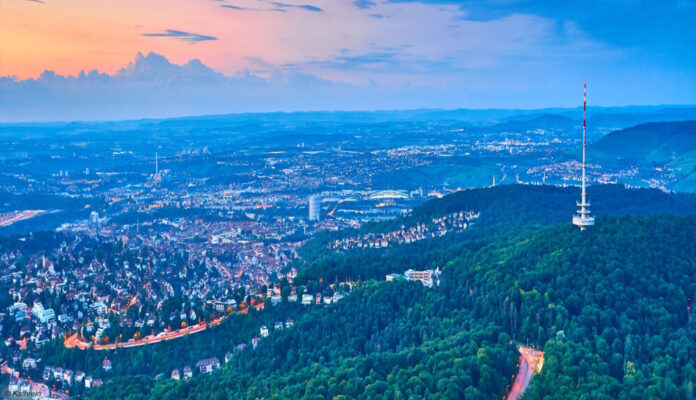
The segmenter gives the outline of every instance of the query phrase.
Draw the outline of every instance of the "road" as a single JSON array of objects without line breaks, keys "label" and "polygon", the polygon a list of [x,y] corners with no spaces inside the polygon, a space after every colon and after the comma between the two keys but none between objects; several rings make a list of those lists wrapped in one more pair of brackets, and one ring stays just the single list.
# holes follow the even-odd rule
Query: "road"
[{"label": "road", "polygon": [[197,324],[186,328],[168,332],[164,335],[158,336],[151,335],[141,339],[131,342],[123,342],[108,344],[92,344],[79,337],[77,333],[64,339],[64,346],[67,348],[87,349],[91,347],[95,350],[112,350],[117,348],[127,348],[134,347],[161,342],[162,341],[175,339],[183,336],[200,332],[211,326],[219,325],[225,317],[221,317],[208,323]]},{"label": "road", "polygon": [[[227,316],[222,316],[210,322],[198,324],[172,331],[160,336],[150,335],[134,341],[113,343],[109,344],[94,344],[80,337],[77,333],[65,338],[64,345],[67,348],[77,348],[83,350],[91,348],[95,350],[113,350],[117,348],[128,348],[161,342],[162,341],[175,339],[184,336],[200,332],[212,326],[219,325]],[[264,301],[252,306],[258,310],[264,309]],[[238,313],[246,314],[248,309],[244,308]],[[134,297],[130,302],[134,304]]]},{"label": "road", "polygon": [[520,398],[528,386],[534,374],[541,372],[544,361],[544,353],[541,351],[526,347],[520,346],[519,349],[521,355],[520,357],[519,370],[507,399],[508,400],[516,400]]},{"label": "road", "polygon": [[[227,316],[222,316],[210,322],[198,324],[168,332],[163,335],[149,335],[144,338],[133,341],[107,344],[94,344],[81,337],[76,333],[64,339],[64,346],[67,348],[77,348],[83,350],[91,348],[95,350],[113,350],[117,348],[128,348],[161,342],[162,341],[175,339],[184,336],[200,332],[212,326],[219,325]],[[265,305],[264,301],[251,306],[258,310],[262,310]],[[245,314],[249,311],[246,307],[237,312],[240,314]],[[130,303],[133,304],[135,298],[133,298]]]},{"label": "road", "polygon": [[10,214],[0,217],[0,226],[8,226],[20,221],[32,218],[40,214],[46,212],[43,210],[26,210],[24,211],[20,211],[13,214]]}]

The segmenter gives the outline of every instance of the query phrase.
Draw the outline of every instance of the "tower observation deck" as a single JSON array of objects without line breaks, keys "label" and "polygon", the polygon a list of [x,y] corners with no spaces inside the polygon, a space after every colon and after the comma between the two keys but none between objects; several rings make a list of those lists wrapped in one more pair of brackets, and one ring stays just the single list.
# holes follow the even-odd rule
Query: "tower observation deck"
[{"label": "tower observation deck", "polygon": [[590,212],[589,208],[590,204],[587,200],[586,191],[586,82],[584,88],[583,115],[583,136],[582,159],[582,183],[581,200],[575,204],[579,207],[579,209],[572,219],[572,223],[580,228],[581,231],[584,230],[588,227],[594,225],[594,217],[590,216]]}]

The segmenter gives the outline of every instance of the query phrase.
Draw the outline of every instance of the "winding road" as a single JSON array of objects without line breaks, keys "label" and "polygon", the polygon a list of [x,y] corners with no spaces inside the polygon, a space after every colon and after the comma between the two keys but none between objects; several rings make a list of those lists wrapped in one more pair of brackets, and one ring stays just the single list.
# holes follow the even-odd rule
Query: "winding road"
[{"label": "winding road", "polygon": [[[162,341],[175,339],[184,336],[200,332],[210,327],[220,324],[227,316],[223,316],[214,320],[167,332],[163,332],[157,335],[150,335],[140,339],[126,342],[120,342],[108,344],[94,344],[81,337],[76,333],[64,339],[64,346],[67,348],[77,348],[83,350],[91,348],[95,350],[112,350],[118,348],[127,348],[134,347],[161,342]],[[251,307],[260,310],[264,308],[264,303],[262,302]],[[249,309],[245,308],[238,312],[240,314],[246,314]]]},{"label": "winding road", "polygon": [[519,370],[512,387],[512,389],[507,398],[507,400],[516,400],[520,398],[528,386],[534,374],[541,372],[544,361],[544,353],[539,350],[535,350],[531,348],[520,346],[519,349],[521,355],[520,357]]},{"label": "winding road", "polygon": [[76,333],[66,338],[63,345],[67,348],[72,348],[85,349],[92,348],[95,350],[112,350],[117,348],[124,348],[135,347],[173,339],[186,335],[200,332],[211,326],[219,325],[225,317],[221,317],[208,323],[197,324],[186,328],[168,332],[164,334],[146,336],[146,337],[138,340],[126,342],[121,342],[109,344],[93,344],[84,340]]}]

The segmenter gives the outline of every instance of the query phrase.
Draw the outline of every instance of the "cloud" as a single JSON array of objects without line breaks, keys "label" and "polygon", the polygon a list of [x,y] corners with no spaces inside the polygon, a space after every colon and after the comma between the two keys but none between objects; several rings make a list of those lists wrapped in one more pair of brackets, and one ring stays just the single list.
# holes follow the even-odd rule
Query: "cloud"
[{"label": "cloud", "polygon": [[[313,61],[303,64],[303,66],[309,64],[329,69],[342,70],[353,70],[377,66],[384,68],[388,67],[393,71],[399,64],[397,51],[386,51],[365,53],[363,54],[351,55],[349,51],[344,51],[342,55],[325,60],[319,61]],[[284,67],[292,68],[300,65],[286,64]]]},{"label": "cloud", "polygon": [[314,12],[323,12],[324,10],[318,7],[311,5],[306,4],[304,5],[295,5],[286,3],[278,2],[272,2],[271,4],[279,8],[279,9],[294,8],[298,8]]},{"label": "cloud", "polygon": [[[287,12],[288,9],[294,8],[303,9],[308,11],[317,12],[324,12],[323,9],[316,6],[307,4],[301,5],[297,5],[286,3],[274,1],[266,4],[274,6],[271,8],[251,8],[228,4],[221,4],[221,7],[241,11],[248,11]],[[259,2],[266,3],[262,0],[259,0]],[[223,1],[221,0],[215,0],[218,1]]]},{"label": "cloud", "polygon": [[376,5],[376,3],[372,1],[368,0],[355,0],[352,4],[361,9],[368,9]]},{"label": "cloud", "polygon": [[[80,73],[76,76],[63,76],[47,70],[37,78],[21,80],[13,77],[0,77],[0,122],[32,121],[114,120],[244,112],[332,110],[357,110],[472,107],[481,108],[543,107],[576,106],[578,98],[568,93],[575,93],[586,73],[555,76],[546,70],[538,71],[539,76],[547,82],[539,87],[519,85],[520,76],[527,78],[540,67],[520,65],[514,75],[502,74],[496,69],[471,75],[471,71],[462,71],[463,83],[450,79],[442,87],[412,84],[386,85],[382,83],[353,84],[338,80],[330,80],[292,68],[280,69],[262,59],[248,59],[266,72],[263,77],[245,70],[231,75],[222,75],[195,59],[180,65],[169,62],[164,56],[152,52],[146,55],[139,53],[133,62],[113,74],[100,73],[96,70]],[[430,61],[403,57],[396,48],[361,54],[345,49],[335,58],[313,64],[343,70],[379,69],[386,65],[385,73],[400,73],[404,69],[425,68],[427,72],[422,79],[439,69],[451,70],[451,60]],[[693,79],[682,85],[661,83],[660,97],[656,99],[653,91],[646,95],[640,85],[630,86],[633,76],[591,79],[597,104],[625,104],[626,98],[640,98],[644,104],[677,100],[691,105],[695,88]]]},{"label": "cloud", "polygon": [[167,37],[175,39],[194,43],[204,41],[208,41],[217,40],[217,38],[212,36],[204,35],[177,30],[168,29],[163,32],[159,33],[145,33],[141,36],[152,37]]},{"label": "cloud", "polygon": [[[452,94],[446,99],[435,90],[427,88],[415,89],[405,86],[387,90],[375,85],[356,85],[324,79],[314,75],[295,71],[273,69],[266,78],[244,71],[231,75],[224,75],[214,71],[196,59],[182,65],[172,64],[163,56],[153,53],[145,55],[139,53],[135,60],[114,74],[100,73],[96,71],[82,72],[76,76],[63,76],[47,70],[39,78],[22,80],[10,77],[0,78],[0,122],[25,121],[110,120],[167,117],[237,112],[382,109],[393,108],[413,108],[425,106],[453,107]],[[439,99],[436,104],[422,99]],[[255,62],[267,66],[262,59]]]},{"label": "cloud", "polygon": [[220,6],[222,7],[235,10],[248,10],[248,8],[237,6],[229,4],[224,4]]},{"label": "cloud", "polygon": [[130,62],[127,66],[117,71],[113,78],[121,83],[127,84],[131,84],[135,82],[143,83],[150,83],[160,85],[179,84],[183,85],[192,84],[215,84],[220,82],[225,78],[222,74],[215,71],[205,65],[198,59],[194,59],[182,65],[173,64],[166,57],[150,51],[146,56],[139,52],[134,61]]},{"label": "cloud", "polygon": [[45,4],[44,1],[40,0],[25,0],[27,1],[36,3]]},{"label": "cloud", "polygon": [[320,8],[312,5],[298,5],[297,8],[305,9],[306,10],[316,12],[323,12],[323,9]]}]

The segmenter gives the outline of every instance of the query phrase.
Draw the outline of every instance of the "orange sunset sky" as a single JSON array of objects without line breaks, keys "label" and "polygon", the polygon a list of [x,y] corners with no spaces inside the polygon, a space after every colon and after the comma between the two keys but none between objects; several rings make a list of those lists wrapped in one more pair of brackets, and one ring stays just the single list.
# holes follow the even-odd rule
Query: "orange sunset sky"
[{"label": "orange sunset sky", "polygon": [[[232,6],[248,8],[243,10],[222,7],[222,2],[211,0],[149,0],[145,1],[123,0],[117,2],[101,0],[46,0],[42,2],[22,0],[3,0],[1,7],[0,48],[2,52],[0,75],[25,79],[38,76],[46,68],[63,75],[74,75],[83,70],[97,69],[101,72],[113,73],[133,59],[137,52],[155,51],[180,64],[196,57],[221,73],[232,74],[245,68],[262,70],[269,65],[275,66],[323,59],[339,55],[347,49],[354,52],[369,51],[377,47],[409,44],[410,37],[423,36],[418,42],[444,33],[441,24],[455,17],[458,12],[455,5],[395,4],[375,5],[368,10],[357,7],[349,1],[320,1],[320,12],[296,7],[276,7],[273,3],[254,0],[240,0]],[[169,29],[213,37],[217,40],[193,42],[162,36],[143,36],[165,32]],[[413,57],[442,57],[452,47],[447,43],[415,49]],[[431,33],[413,29],[419,23],[431,23]],[[376,17],[382,8],[390,12],[389,19]]]}]

